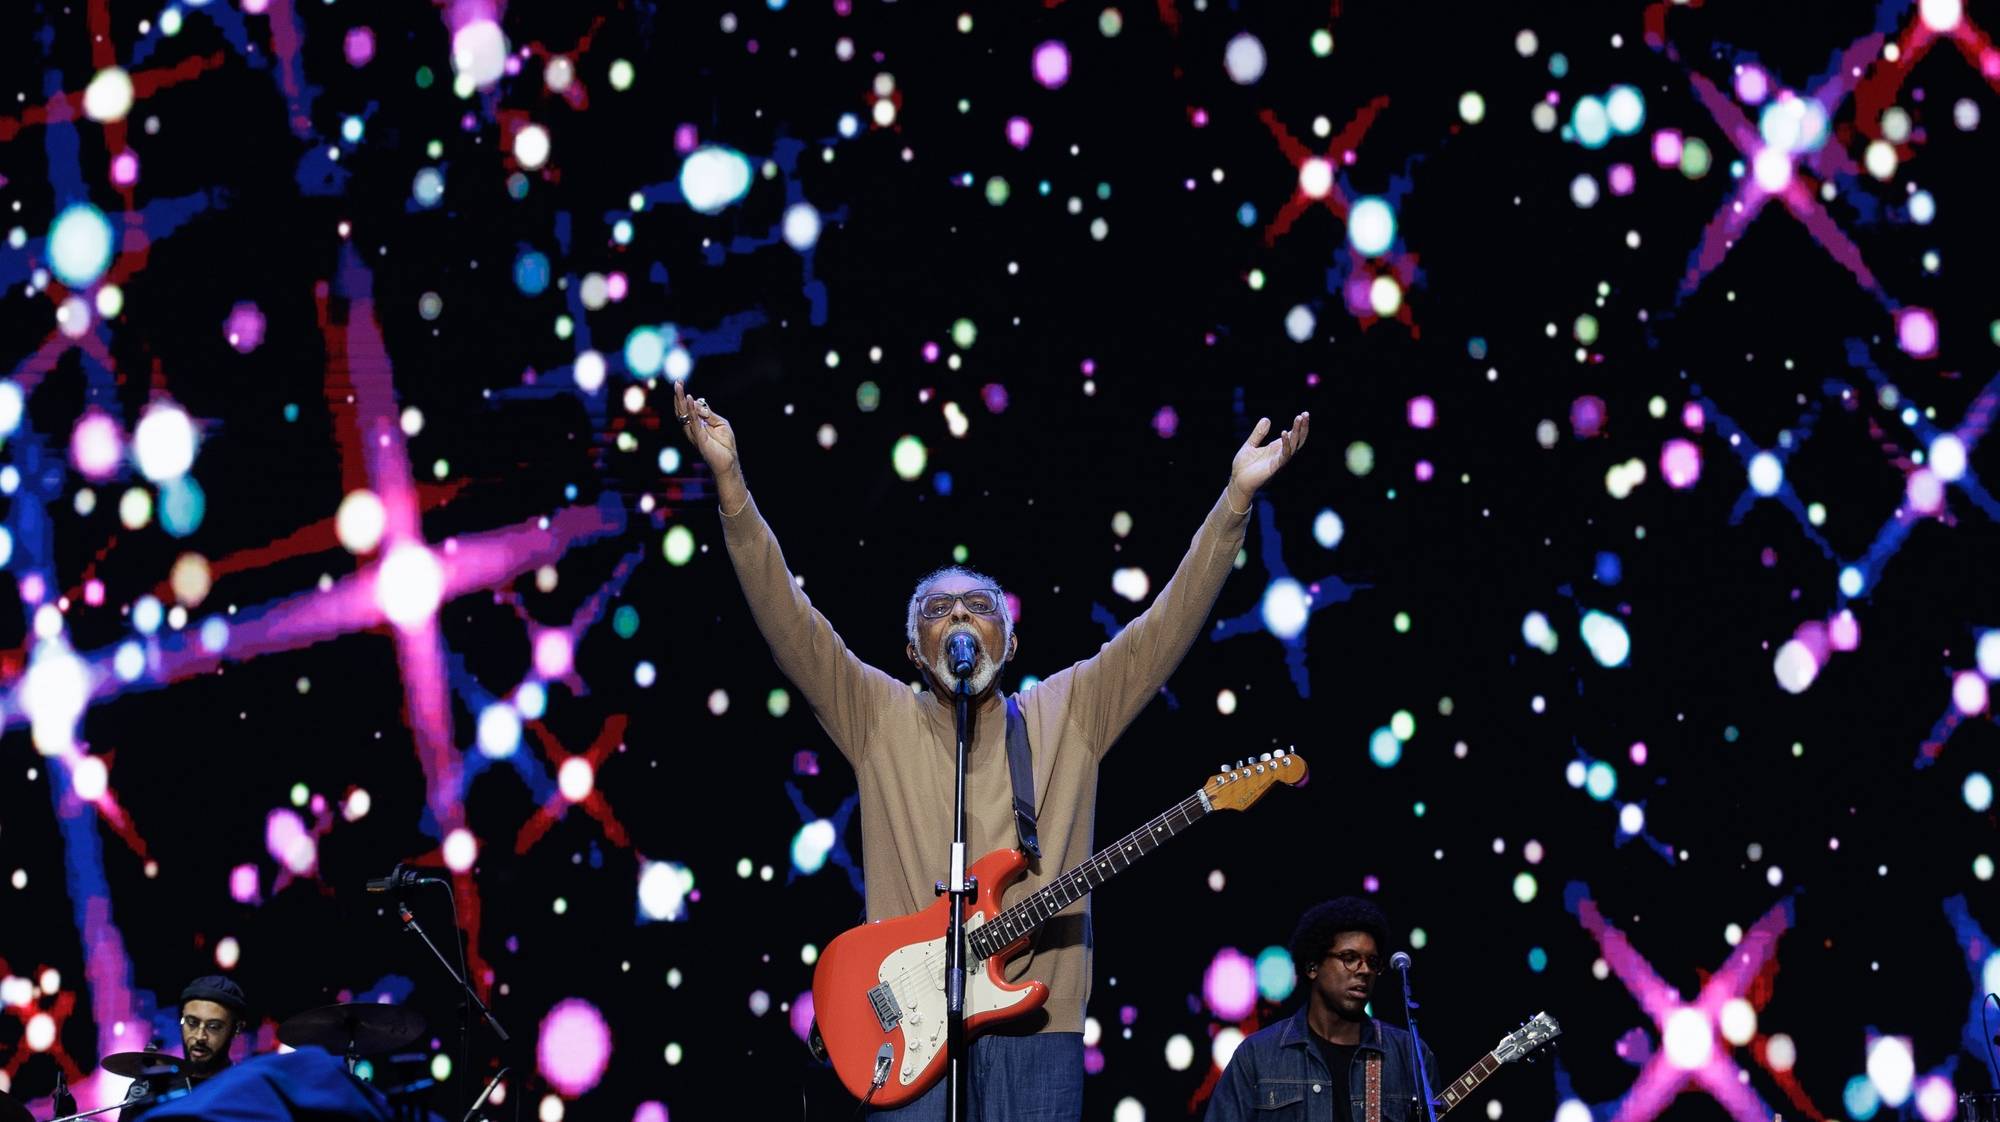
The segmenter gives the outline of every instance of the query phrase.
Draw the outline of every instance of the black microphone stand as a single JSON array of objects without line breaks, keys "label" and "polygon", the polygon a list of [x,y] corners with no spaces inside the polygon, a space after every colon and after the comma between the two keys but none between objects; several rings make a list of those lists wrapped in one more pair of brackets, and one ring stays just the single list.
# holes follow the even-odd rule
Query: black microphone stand
[{"label": "black microphone stand", "polygon": [[950,853],[950,883],[938,882],[937,891],[950,894],[946,938],[945,987],[947,1006],[947,1064],[945,1076],[946,1120],[956,1122],[964,1117],[964,1065],[966,1046],[963,1017],[966,975],[964,933],[964,910],[976,894],[976,884],[966,874],[966,807],[965,794],[968,748],[969,685],[965,673],[954,673],[958,680],[955,695],[956,757],[955,831]]},{"label": "black microphone stand", "polygon": [[1406,965],[1400,968],[1407,1025],[1411,1035],[1419,1085],[1419,1091],[1425,1106],[1425,1115],[1427,1122],[1436,1122],[1436,1112],[1424,1059],[1424,1047],[1419,1034],[1415,1009],[1420,1006],[1413,1000],[1409,975],[1409,967]]},{"label": "black microphone stand", "polygon": [[[461,1103],[469,1096],[470,1065],[469,1026],[472,1011],[476,1010],[503,1044],[510,1041],[510,1036],[464,975],[446,958],[417,921],[408,905],[399,894],[396,903],[400,920],[406,930],[416,934],[431,951],[462,992],[465,1000],[461,1005],[461,1063],[467,1067],[460,1085],[468,1090],[461,1094]],[[457,914],[454,896],[451,905],[456,937]]]}]

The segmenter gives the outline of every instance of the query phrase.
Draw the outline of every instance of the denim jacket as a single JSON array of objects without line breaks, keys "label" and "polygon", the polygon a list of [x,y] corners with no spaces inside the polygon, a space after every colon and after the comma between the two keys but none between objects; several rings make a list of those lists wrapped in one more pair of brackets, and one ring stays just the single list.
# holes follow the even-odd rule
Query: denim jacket
[{"label": "denim jacket", "polygon": [[[1382,1055],[1382,1122],[1424,1122],[1427,1116],[1417,1094],[1417,1070],[1409,1032],[1371,1018],[1365,1025],[1350,1068],[1344,1111],[1336,1111],[1337,1093],[1306,1020],[1304,1006],[1294,1016],[1261,1029],[1242,1041],[1218,1082],[1207,1111],[1206,1122],[1365,1122],[1365,1062],[1371,1052]],[[1424,1049],[1424,1069],[1434,1089],[1441,1078],[1428,1045]]]}]

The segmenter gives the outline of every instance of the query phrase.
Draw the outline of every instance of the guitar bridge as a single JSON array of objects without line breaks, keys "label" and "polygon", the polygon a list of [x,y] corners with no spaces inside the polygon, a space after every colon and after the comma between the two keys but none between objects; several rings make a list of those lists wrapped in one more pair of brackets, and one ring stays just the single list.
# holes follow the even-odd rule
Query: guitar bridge
[{"label": "guitar bridge", "polygon": [[888,1032],[896,1027],[902,1021],[902,1012],[890,986],[886,982],[869,989],[868,994],[883,1032]]}]

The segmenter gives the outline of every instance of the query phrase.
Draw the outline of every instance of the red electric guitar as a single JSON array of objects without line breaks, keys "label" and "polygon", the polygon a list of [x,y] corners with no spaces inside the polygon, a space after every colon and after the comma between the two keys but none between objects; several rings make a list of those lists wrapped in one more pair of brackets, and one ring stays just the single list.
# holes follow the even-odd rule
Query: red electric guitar
[{"label": "red electric guitar", "polygon": [[[829,1061],[850,1093],[883,1108],[902,1106],[923,1094],[944,1075],[947,1020],[943,985],[947,896],[919,912],[850,929],[830,942],[819,955],[812,989],[818,1034]],[[968,1040],[991,1025],[1041,1008],[1049,994],[1045,982],[1006,983],[1002,965],[1025,948],[1036,929],[1063,909],[1214,810],[1245,810],[1276,783],[1296,784],[1307,776],[1303,758],[1281,750],[1214,775],[1193,795],[1004,911],[998,906],[1005,889],[1025,871],[1026,855],[1013,848],[992,851],[967,870],[977,881],[977,895],[964,916],[968,952],[964,1015]]]}]

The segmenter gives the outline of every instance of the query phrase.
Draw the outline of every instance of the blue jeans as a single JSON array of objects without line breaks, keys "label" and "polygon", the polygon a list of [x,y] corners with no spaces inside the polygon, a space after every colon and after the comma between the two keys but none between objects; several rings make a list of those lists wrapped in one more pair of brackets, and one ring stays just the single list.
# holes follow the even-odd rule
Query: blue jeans
[{"label": "blue jeans", "polygon": [[[1081,1033],[1039,1033],[1025,1036],[990,1035],[976,1038],[970,1046],[969,1061],[961,1070],[970,1076],[965,1089],[966,1119],[981,1122],[1073,1122],[1082,1116],[1084,1061]],[[931,1122],[945,1117],[945,1086],[942,1080],[914,1102],[894,1110],[872,1110],[869,1117],[897,1122]]]}]

